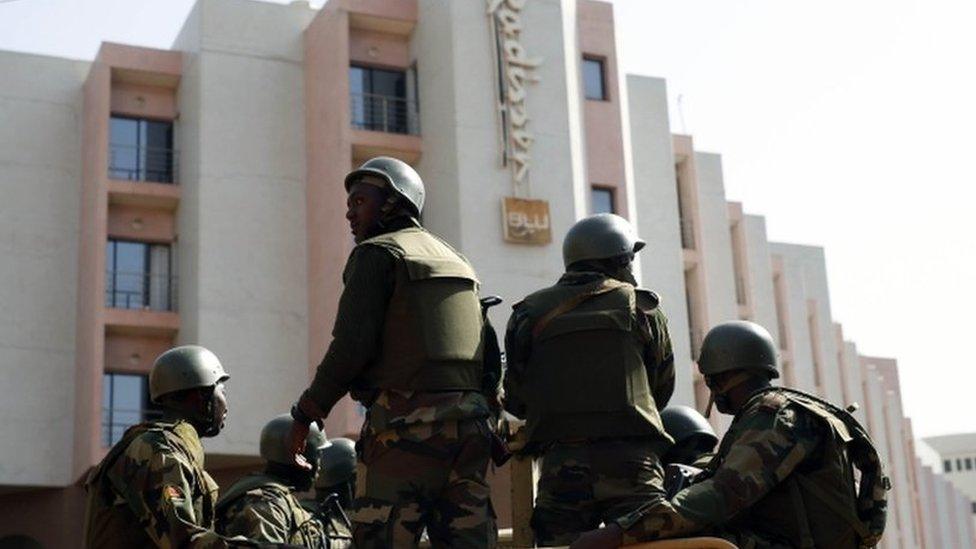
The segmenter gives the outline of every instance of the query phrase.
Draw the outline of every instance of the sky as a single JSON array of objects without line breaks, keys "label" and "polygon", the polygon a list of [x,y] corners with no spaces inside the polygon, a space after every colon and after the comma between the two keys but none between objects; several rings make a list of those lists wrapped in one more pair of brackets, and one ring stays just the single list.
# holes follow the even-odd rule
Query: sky
[{"label": "sky", "polygon": [[[974,67],[976,4],[970,0],[822,0],[816,3],[784,0],[615,0],[618,52],[623,72],[664,77],[668,82],[673,131],[693,134],[697,149],[722,154],[727,196],[744,204],[745,212],[766,216],[769,239],[825,246],[833,315],[863,354],[898,358],[904,403],[918,437],[976,430],[972,405],[976,383],[976,362],[967,351],[976,334],[968,322],[976,313],[976,256],[971,239],[976,235],[976,137],[976,74]],[[0,0],[0,49],[91,60],[102,40],[164,48],[169,48],[194,0]]]}]

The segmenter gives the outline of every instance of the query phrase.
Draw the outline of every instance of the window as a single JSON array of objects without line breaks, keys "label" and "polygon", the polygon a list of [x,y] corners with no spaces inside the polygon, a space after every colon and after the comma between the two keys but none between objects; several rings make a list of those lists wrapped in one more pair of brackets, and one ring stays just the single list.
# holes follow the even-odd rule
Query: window
[{"label": "window", "polygon": [[955,469],[956,471],[960,471],[964,468],[962,466],[962,462],[961,458],[956,458],[955,465]]},{"label": "window", "polygon": [[110,120],[109,177],[113,179],[174,183],[175,152],[173,148],[173,123],[169,121],[158,121],[118,116],[112,116]]},{"label": "window", "polygon": [[968,471],[973,470],[973,462],[972,458],[968,457],[966,458],[965,459],[965,469]]},{"label": "window", "polygon": [[598,186],[591,187],[591,213],[595,214],[602,213],[616,213],[614,190],[613,188]]},{"label": "window", "polygon": [[126,429],[147,419],[160,416],[160,409],[150,401],[148,387],[148,378],[144,375],[105,373],[103,379],[102,441],[104,446],[111,446],[120,440]]},{"label": "window", "polygon": [[175,302],[173,279],[170,275],[171,248],[167,245],[109,239],[106,248],[106,307],[127,309],[146,309],[166,311],[174,310]]},{"label": "window", "polygon": [[359,129],[407,134],[416,134],[417,117],[416,102],[408,98],[407,71],[382,69],[360,66],[351,66],[349,72],[352,126]]},{"label": "window", "polygon": [[944,472],[949,473],[947,472],[951,472],[951,460],[944,460]]},{"label": "window", "polygon": [[582,65],[585,98],[595,100],[608,100],[605,85],[604,60],[598,58],[584,57]]}]

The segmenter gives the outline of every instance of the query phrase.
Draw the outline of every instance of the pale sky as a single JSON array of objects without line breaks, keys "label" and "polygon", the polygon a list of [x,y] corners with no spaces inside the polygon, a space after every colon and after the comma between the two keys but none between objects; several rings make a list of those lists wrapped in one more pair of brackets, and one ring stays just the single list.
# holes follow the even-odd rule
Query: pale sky
[{"label": "pale sky", "polygon": [[[975,3],[969,0],[822,0],[817,3],[781,0],[615,0],[619,51],[624,72],[665,77],[668,81],[673,131],[693,134],[698,149],[722,154],[728,198],[743,201],[746,212],[765,215],[770,239],[825,246],[833,313],[862,353],[899,359],[905,407],[919,437],[976,430],[972,404],[976,397],[976,362],[966,351],[976,335],[965,322],[976,314],[976,255],[970,240],[976,233],[976,138]],[[102,40],[169,48],[194,0],[0,0],[0,48],[91,60]]]}]

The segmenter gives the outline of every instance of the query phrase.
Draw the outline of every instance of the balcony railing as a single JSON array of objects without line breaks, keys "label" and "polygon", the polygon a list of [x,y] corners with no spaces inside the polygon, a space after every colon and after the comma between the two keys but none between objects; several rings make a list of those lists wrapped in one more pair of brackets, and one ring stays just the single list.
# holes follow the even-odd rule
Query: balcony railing
[{"label": "balcony railing", "polygon": [[692,250],[696,249],[694,225],[691,221],[684,219],[680,219],[680,232],[682,247],[684,249]]},{"label": "balcony railing", "polygon": [[147,420],[161,417],[163,410],[155,409],[129,409],[111,408],[107,407],[102,409],[102,442],[104,447],[110,447],[119,441],[126,430],[130,427]]},{"label": "balcony railing", "polygon": [[141,181],[164,183],[175,183],[178,165],[178,155],[176,150],[168,148],[115,144],[109,144],[109,178],[120,180]]},{"label": "balcony railing", "polygon": [[106,278],[106,307],[125,309],[134,309],[158,311],[175,311],[177,300],[177,281],[175,276],[165,273],[156,273],[113,271],[107,271]]},{"label": "balcony railing", "polygon": [[417,103],[401,97],[364,93],[350,95],[351,120],[353,128],[391,133],[419,135],[420,131]]}]

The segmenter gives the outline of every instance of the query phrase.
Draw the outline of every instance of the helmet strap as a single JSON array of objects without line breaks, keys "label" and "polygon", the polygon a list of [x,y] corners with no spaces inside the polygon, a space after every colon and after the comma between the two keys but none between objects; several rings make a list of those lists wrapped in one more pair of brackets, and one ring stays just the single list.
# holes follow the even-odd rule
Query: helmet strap
[{"label": "helmet strap", "polygon": [[727,380],[719,387],[713,389],[709,386],[710,392],[709,401],[706,409],[704,415],[707,419],[710,417],[711,411],[715,401],[715,394],[724,394],[752,378],[752,375],[747,371],[743,370],[738,373]]}]

